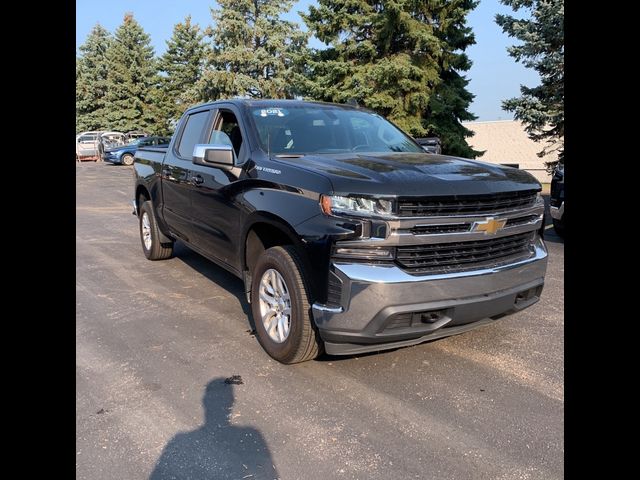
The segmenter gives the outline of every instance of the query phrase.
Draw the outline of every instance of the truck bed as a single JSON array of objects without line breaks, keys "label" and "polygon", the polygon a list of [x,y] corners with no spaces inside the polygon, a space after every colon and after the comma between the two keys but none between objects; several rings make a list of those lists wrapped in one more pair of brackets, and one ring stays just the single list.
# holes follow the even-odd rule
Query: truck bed
[{"label": "truck bed", "polygon": [[135,154],[135,161],[138,162],[152,164],[157,163],[161,165],[163,162],[166,152],[167,154],[168,147],[151,146],[149,147],[142,147],[137,150]]}]

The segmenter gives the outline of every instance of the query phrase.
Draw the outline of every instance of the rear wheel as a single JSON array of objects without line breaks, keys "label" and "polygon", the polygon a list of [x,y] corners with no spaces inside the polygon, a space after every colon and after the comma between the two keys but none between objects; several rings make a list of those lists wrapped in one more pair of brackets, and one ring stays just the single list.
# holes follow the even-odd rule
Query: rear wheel
[{"label": "rear wheel", "polygon": [[129,166],[133,165],[134,161],[134,156],[130,154],[124,154],[122,157],[122,163],[125,165]]},{"label": "rear wheel", "polygon": [[252,312],[258,339],[261,345],[270,356],[282,363],[289,364],[298,363],[315,358],[321,353],[322,345],[319,335],[312,320],[310,290],[307,284],[303,264],[295,249],[290,246],[278,246],[267,249],[259,258],[252,274],[251,301]]},{"label": "rear wheel", "polygon": [[173,250],[173,242],[163,244],[160,241],[160,233],[158,228],[151,201],[145,201],[140,205],[139,226],[140,235],[143,251],[147,259],[152,260],[162,260],[171,257]]}]

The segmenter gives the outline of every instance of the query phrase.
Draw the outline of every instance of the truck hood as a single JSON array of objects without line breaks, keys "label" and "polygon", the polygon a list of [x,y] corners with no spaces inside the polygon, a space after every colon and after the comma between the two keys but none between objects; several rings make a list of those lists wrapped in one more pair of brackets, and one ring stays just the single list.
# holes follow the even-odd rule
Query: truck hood
[{"label": "truck hood", "polygon": [[308,155],[298,158],[277,158],[276,161],[321,174],[329,178],[333,185],[334,193],[343,194],[359,194],[401,196],[419,196],[466,195],[535,189],[539,189],[540,185],[533,176],[523,170],[456,157],[423,153],[366,153],[355,154],[334,154]]}]

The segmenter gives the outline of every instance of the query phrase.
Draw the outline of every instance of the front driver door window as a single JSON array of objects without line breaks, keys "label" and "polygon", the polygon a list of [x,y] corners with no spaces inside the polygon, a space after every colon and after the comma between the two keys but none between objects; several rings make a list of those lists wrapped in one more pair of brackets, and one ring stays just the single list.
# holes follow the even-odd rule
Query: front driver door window
[{"label": "front driver door window", "polygon": [[229,110],[221,109],[217,120],[211,133],[210,143],[219,143],[232,144],[238,163],[244,163],[244,143],[240,127],[237,119],[234,113]]}]

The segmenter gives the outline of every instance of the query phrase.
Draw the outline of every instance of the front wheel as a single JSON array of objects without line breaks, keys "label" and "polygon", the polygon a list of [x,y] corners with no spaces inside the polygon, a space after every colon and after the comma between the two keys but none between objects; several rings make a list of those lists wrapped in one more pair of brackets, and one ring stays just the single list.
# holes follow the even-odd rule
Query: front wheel
[{"label": "front wheel", "polygon": [[259,342],[267,353],[273,358],[284,364],[298,363],[315,358],[321,353],[322,344],[312,319],[310,291],[302,262],[295,249],[290,246],[280,246],[267,249],[258,259],[252,276],[251,295],[252,313]]},{"label": "front wheel", "polygon": [[147,259],[152,260],[162,260],[171,257],[173,250],[173,243],[164,244],[160,242],[160,235],[151,201],[145,201],[141,204],[139,218],[139,227],[140,235],[143,251]]},{"label": "front wheel", "polygon": [[129,166],[133,165],[134,161],[134,156],[130,154],[126,154],[122,156],[122,163],[127,166]]}]

